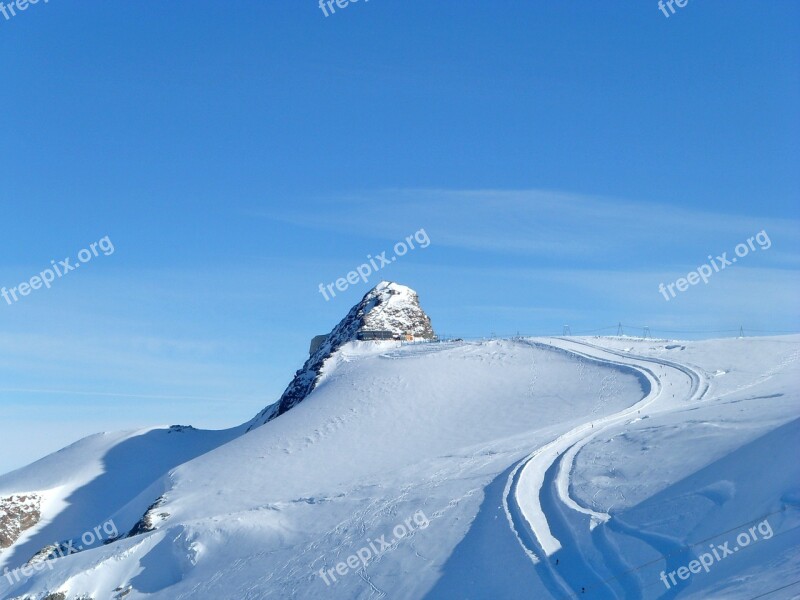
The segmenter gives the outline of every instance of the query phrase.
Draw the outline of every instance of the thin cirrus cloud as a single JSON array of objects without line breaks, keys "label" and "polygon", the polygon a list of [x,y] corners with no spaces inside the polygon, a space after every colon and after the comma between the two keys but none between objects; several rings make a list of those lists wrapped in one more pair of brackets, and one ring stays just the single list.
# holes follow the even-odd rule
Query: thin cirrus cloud
[{"label": "thin cirrus cloud", "polygon": [[601,197],[546,190],[467,190],[406,189],[344,194],[312,200],[308,211],[256,212],[259,216],[316,229],[343,231],[357,229],[361,234],[388,239],[399,239],[420,228],[425,228],[436,245],[463,250],[527,255],[534,254],[550,260],[630,263],[652,262],[653,254],[666,264],[697,246],[696,255],[733,250],[733,246],[762,230],[782,241],[785,246],[770,259],[794,265],[800,258],[795,240],[800,229],[800,221],[707,211],[651,203],[633,202]]}]

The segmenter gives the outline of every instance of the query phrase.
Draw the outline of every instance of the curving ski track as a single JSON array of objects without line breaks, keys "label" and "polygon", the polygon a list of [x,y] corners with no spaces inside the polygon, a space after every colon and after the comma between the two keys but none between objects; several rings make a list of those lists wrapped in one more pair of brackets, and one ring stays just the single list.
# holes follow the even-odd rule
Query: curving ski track
[{"label": "curving ski track", "polygon": [[[568,353],[618,369],[639,374],[646,394],[636,403],[614,414],[582,424],[534,451],[513,468],[504,491],[503,504],[509,524],[526,554],[537,566],[544,584],[555,598],[587,597],[583,593],[591,589],[592,597],[616,597],[614,590],[610,588],[593,566],[593,562],[615,564],[615,557],[605,557],[603,540],[593,538],[591,531],[598,525],[612,519],[608,514],[583,506],[570,496],[570,478],[577,453],[595,437],[630,418],[643,417],[678,403],[700,401],[707,391],[708,384],[701,374],[687,366],[663,359],[644,357],[595,345],[585,341],[566,338],[555,338],[545,341],[528,342],[534,345]],[[557,552],[570,565],[569,569],[560,569],[548,558]],[[628,597],[641,597],[637,590],[628,590]],[[580,583],[576,580],[567,573],[580,573]]]}]

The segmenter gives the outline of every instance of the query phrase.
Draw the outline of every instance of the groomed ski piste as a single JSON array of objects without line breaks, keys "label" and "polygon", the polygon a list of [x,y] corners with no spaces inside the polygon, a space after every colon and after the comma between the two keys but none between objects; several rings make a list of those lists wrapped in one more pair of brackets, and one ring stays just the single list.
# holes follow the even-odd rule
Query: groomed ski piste
[{"label": "groomed ski piste", "polygon": [[[327,598],[527,599],[534,598],[800,598],[800,468],[796,459],[800,436],[800,335],[778,337],[691,341],[603,337],[530,338],[417,344],[348,342],[327,361],[315,392],[285,414],[248,433],[151,430],[90,438],[0,479],[0,497],[31,492],[43,497],[42,520],[0,555],[0,568],[20,569],[38,549],[113,519],[120,532],[129,532],[156,498],[160,499],[155,528],[49,562],[48,568],[13,583],[0,576],[0,598],[41,598],[60,591],[68,598],[188,599]],[[156,448],[161,461],[136,461]]]},{"label": "groomed ski piste", "polygon": [[[555,338],[546,342],[550,347],[563,350],[588,360],[639,373],[643,382],[644,396],[640,401],[616,413],[582,424],[536,450],[513,469],[506,488],[506,511],[509,521],[523,548],[536,565],[542,557],[548,572],[544,579],[555,597],[573,597],[578,586],[567,581],[546,557],[554,555],[563,548],[562,542],[553,533],[551,526],[558,523],[565,537],[563,544],[572,547],[573,567],[568,572],[575,571],[575,564],[581,565],[579,593],[598,596],[613,592],[596,574],[590,560],[584,558],[578,531],[588,532],[611,519],[610,515],[580,504],[570,496],[570,484],[576,456],[587,443],[627,420],[648,418],[653,411],[673,407],[685,401],[694,402],[701,400],[708,388],[708,383],[699,372],[668,360],[653,358],[639,358],[582,341]],[[563,510],[554,504],[560,503]]]}]

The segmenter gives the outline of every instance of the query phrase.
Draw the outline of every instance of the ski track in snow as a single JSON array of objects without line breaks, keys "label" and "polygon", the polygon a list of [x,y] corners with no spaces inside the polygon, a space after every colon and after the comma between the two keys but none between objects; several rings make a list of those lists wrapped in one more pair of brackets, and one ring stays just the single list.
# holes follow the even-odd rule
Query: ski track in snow
[{"label": "ski track in snow", "polygon": [[[664,404],[674,406],[680,402],[696,402],[702,400],[709,385],[704,375],[687,366],[663,359],[639,356],[568,338],[554,338],[544,342],[529,342],[540,347],[577,355],[579,359],[600,362],[618,369],[635,370],[648,382],[649,388],[643,398],[633,405],[619,412],[580,425],[535,450],[512,469],[505,489],[503,504],[509,524],[526,555],[541,569],[543,582],[555,597],[577,597],[589,587],[598,592],[602,588],[613,595],[580,550],[585,537],[591,544],[591,531],[599,524],[611,520],[610,515],[581,505],[570,496],[570,478],[577,453],[595,437],[630,418],[641,418],[662,409]],[[572,562],[580,562],[585,578],[582,582],[568,582],[547,558],[562,549]]]}]

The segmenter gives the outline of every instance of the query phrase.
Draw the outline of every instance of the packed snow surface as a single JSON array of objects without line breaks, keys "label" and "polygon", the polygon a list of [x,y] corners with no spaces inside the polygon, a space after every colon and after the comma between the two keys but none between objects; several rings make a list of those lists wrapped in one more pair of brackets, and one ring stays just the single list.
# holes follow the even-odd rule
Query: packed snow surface
[{"label": "packed snow surface", "polygon": [[[424,343],[346,341],[321,366],[313,392],[285,413],[247,432],[245,427],[219,432],[179,428],[95,435],[21,470],[0,477],[0,499],[28,494],[40,498],[41,519],[0,555],[0,568],[14,569],[0,579],[0,598],[44,598],[48,593],[63,592],[66,598],[242,599],[281,598],[752,598],[771,591],[767,599],[797,597],[800,592],[800,477],[797,456],[800,421],[800,336],[679,342],[625,338],[550,338]],[[24,565],[47,545],[75,539],[112,520],[120,536],[47,562],[38,572]]]}]

